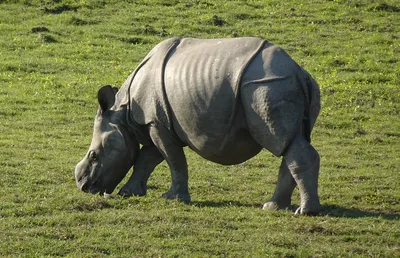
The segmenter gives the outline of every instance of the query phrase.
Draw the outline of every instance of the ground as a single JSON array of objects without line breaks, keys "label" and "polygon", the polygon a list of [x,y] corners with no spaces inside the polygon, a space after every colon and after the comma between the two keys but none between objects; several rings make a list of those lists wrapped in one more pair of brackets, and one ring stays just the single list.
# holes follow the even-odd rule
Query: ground
[{"label": "ground", "polygon": [[[36,1],[0,1],[0,208],[0,257],[38,257],[49,256],[90,257],[113,256],[117,257],[190,256],[201,257],[218,256],[241,257],[327,257],[366,256],[391,257],[400,256],[400,172],[400,119],[400,6],[396,0],[381,1],[345,0],[319,1],[218,1],[214,0],[76,1]],[[212,38],[219,37],[260,36],[285,49],[295,60],[315,77],[321,87],[322,111],[312,135],[312,142],[321,155],[320,196],[323,211],[319,217],[294,216],[292,211],[262,211],[259,206],[273,194],[280,161],[265,150],[253,159],[237,166],[221,166],[207,161],[187,150],[190,175],[190,188],[193,202],[189,205],[163,200],[160,196],[170,184],[168,167],[163,162],[149,180],[148,196],[124,199],[95,196],[79,192],[74,181],[73,168],[87,150],[91,139],[93,120],[97,110],[96,93],[103,84],[121,85],[139,62],[155,44],[171,36]],[[300,202],[295,192],[294,205]]]}]

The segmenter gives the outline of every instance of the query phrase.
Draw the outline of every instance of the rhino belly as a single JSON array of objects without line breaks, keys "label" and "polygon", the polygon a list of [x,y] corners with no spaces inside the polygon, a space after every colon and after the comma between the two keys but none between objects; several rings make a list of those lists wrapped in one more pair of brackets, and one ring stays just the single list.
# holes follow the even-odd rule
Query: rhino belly
[{"label": "rhino belly", "polygon": [[[184,130],[180,124],[174,117],[173,121],[173,125],[175,132],[183,142],[199,155],[208,160],[225,165],[232,165],[241,163],[251,158],[259,153],[262,148],[253,138],[248,130],[242,110],[241,108],[236,114],[233,125],[227,133],[222,135],[223,134],[210,133],[206,131],[197,130],[200,128],[199,122],[193,121],[192,127],[186,126]],[[216,121],[211,119],[207,121],[212,124],[217,122]],[[206,117],[197,121],[206,121]]]},{"label": "rhino belly", "polygon": [[226,165],[233,165],[242,163],[258,154],[261,151],[262,147],[255,142],[248,131],[239,131],[232,135],[229,141],[225,142],[222,148],[218,148],[218,146],[212,146],[206,145],[202,146],[202,150],[192,146],[189,147],[204,158],[219,164]]}]

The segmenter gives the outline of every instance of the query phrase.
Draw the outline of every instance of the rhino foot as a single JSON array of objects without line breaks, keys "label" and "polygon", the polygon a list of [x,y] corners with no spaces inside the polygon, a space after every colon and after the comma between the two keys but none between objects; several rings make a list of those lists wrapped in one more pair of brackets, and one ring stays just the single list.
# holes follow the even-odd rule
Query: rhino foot
[{"label": "rhino foot", "polygon": [[298,215],[303,215],[314,216],[318,215],[321,209],[320,205],[315,206],[317,207],[304,207],[300,206],[300,207],[296,209],[295,214]]},{"label": "rhino foot", "polygon": [[[316,207],[303,207],[301,206],[296,209],[295,214],[298,215],[304,215],[315,216],[319,214],[320,210],[321,210],[320,205],[313,205]],[[262,209],[265,210],[278,210],[287,209],[291,209],[293,208],[289,205],[278,205],[278,203],[273,201],[271,201],[264,204],[263,203]]]},{"label": "rhino foot", "polygon": [[177,193],[170,190],[168,191],[161,196],[166,199],[177,200],[184,203],[189,203],[191,201],[190,194],[188,193]]},{"label": "rhino foot", "polygon": [[264,204],[263,203],[262,209],[265,210],[275,210],[286,209],[290,208],[290,205],[278,205],[278,203],[273,201],[270,201],[268,202]]}]

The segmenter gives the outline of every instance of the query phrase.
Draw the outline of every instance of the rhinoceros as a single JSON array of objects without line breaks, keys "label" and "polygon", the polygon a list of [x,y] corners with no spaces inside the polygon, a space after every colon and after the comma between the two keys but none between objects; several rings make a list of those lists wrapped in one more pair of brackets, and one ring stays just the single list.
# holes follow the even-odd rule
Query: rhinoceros
[{"label": "rhinoceros", "polygon": [[93,137],[88,152],[75,168],[75,176],[78,188],[85,192],[111,194],[133,166],[134,170],[127,182],[117,194],[124,196],[142,196],[146,194],[148,180],[155,167],[165,160],[170,168],[172,183],[164,198],[189,202],[188,169],[183,147],[188,147],[205,159],[221,164],[230,165],[242,163],[256,155],[264,148],[282,159],[275,191],[270,201],[263,205],[263,209],[285,209],[291,207],[292,193],[297,184],[300,195],[300,206],[294,211],[298,214],[315,214],[321,209],[318,194],[319,154],[310,143],[310,135],[320,110],[320,93],[318,85],[308,72],[303,69],[282,49],[261,38],[247,37],[243,38],[219,39],[171,38],[156,45],[127,79],[120,89],[109,86],[102,87],[98,92],[99,107],[94,123]]}]

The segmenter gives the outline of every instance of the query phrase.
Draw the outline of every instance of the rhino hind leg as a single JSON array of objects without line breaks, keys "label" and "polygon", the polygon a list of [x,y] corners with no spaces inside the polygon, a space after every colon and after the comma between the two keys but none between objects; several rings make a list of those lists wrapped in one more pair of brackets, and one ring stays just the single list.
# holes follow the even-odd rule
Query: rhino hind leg
[{"label": "rhino hind leg", "polygon": [[318,195],[318,181],[320,160],[318,152],[313,147],[306,139],[301,132],[300,129],[298,134],[297,134],[284,153],[279,173],[278,181],[275,191],[271,200],[263,205],[263,209],[270,209],[270,210],[291,208],[291,196],[296,185],[298,186],[300,195],[300,206],[295,213],[297,214],[316,215],[320,210],[320,203]]},{"label": "rhino hind leg", "polygon": [[293,177],[286,162],[285,158],[282,158],[282,160],[279,172],[278,179],[275,191],[270,201],[263,205],[263,209],[275,210],[282,209],[287,209],[291,207],[291,199],[293,191],[296,186],[296,182]]},{"label": "rhino hind leg", "polygon": [[313,214],[318,213],[320,206],[318,195],[319,156],[318,153],[307,140],[304,134],[302,119],[303,115],[303,94],[294,76],[286,79],[261,84],[251,83],[244,86],[241,91],[242,101],[249,130],[254,140],[264,148],[270,151],[277,156],[283,156],[276,189],[270,201],[263,205],[263,209],[282,209],[290,207],[292,194],[296,184],[299,189],[301,202],[300,206],[296,213],[303,214]]},{"label": "rhino hind leg", "polygon": [[315,215],[319,212],[321,207],[318,195],[318,181],[320,162],[320,158],[318,153],[310,143],[303,135],[302,130],[298,130],[298,132],[288,147],[284,154],[284,160],[299,189],[300,197],[300,207],[296,210],[296,214],[300,214]]}]

